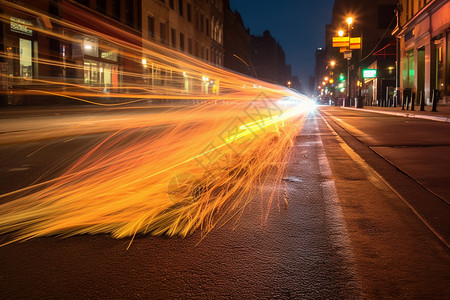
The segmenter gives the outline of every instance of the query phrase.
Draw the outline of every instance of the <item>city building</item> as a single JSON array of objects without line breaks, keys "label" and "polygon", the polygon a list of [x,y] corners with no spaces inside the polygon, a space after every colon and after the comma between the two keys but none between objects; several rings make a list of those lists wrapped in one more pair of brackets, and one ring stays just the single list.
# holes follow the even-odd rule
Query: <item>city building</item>
[{"label": "city building", "polygon": [[251,35],[250,46],[250,58],[256,73],[258,79],[282,85],[287,86],[289,81],[291,81],[291,65],[286,65],[285,58],[285,54],[281,46],[270,33],[267,29],[262,36],[255,36]]},{"label": "city building", "polygon": [[[320,61],[322,65],[316,65],[316,73],[315,78],[317,88],[326,76],[329,80],[318,93],[326,94],[331,98],[345,97],[348,95],[352,98],[359,96],[363,96],[368,104],[380,104],[387,98],[392,98],[395,85],[395,40],[390,33],[395,25],[395,16],[396,0],[376,0],[372,1],[336,0],[333,8],[331,22],[325,27],[326,42],[323,57]],[[355,38],[360,37],[361,41],[359,49],[352,49],[350,62],[344,57],[343,48],[333,47],[333,37],[338,37],[340,33],[345,37]],[[362,74],[364,69],[376,70],[376,77],[370,78],[363,78]],[[351,24],[346,23],[348,17],[352,17]]]},{"label": "city building", "polygon": [[[223,0],[143,0],[142,19],[143,28],[142,32],[143,48],[142,61],[144,77],[149,86],[165,86],[169,84],[183,86],[186,93],[195,86],[200,86],[205,93],[210,89],[218,92],[219,83],[213,79],[199,78],[194,78],[187,76],[185,71],[174,65],[170,66],[158,63],[150,53],[158,52],[163,55],[178,53],[197,59],[212,65],[223,66],[224,62],[224,9]],[[155,48],[154,44],[163,46],[159,48]],[[177,57],[182,60],[182,55]]]},{"label": "city building", "polygon": [[[446,0],[400,0],[397,11],[398,17],[398,23],[393,33],[398,38],[398,88],[402,91],[409,89],[417,95],[421,95],[423,90],[426,103],[430,104],[433,96],[433,90],[439,91],[438,96],[440,101],[444,103],[450,103],[450,40],[449,36],[450,32],[450,2]],[[419,101],[420,97],[415,97]]]},{"label": "city building", "polygon": [[165,46],[171,49],[191,55],[216,65],[223,66],[224,56],[223,37],[224,15],[223,0],[206,1],[192,0],[144,0],[142,10],[142,20],[143,25],[142,36],[144,40],[148,40]]},{"label": "city building", "polygon": [[238,11],[233,11],[230,6],[229,0],[225,0],[224,32],[224,46],[225,50],[224,63],[225,67],[240,73],[251,76],[256,76],[254,70],[249,54],[250,34],[250,30],[244,26],[244,23],[241,16]]},{"label": "city building", "polygon": [[[102,88],[106,91],[119,92],[119,87],[136,81],[136,76],[131,76],[138,65],[129,50],[134,48],[136,52],[141,46],[141,20],[140,16],[141,0],[94,1],[84,0],[77,1],[63,0],[54,1],[42,0],[33,1],[3,1],[2,12],[10,17],[9,24],[5,21],[0,29],[1,51],[5,53],[2,65],[2,83],[8,91],[8,97],[4,102],[14,105],[19,104],[46,104],[60,101],[60,97],[52,97],[48,94],[36,95],[28,95],[19,91],[29,89],[40,89],[47,92],[53,87],[57,87],[58,83],[81,84],[87,87]],[[31,10],[25,12],[24,7]],[[71,101],[66,97],[63,101]]]}]

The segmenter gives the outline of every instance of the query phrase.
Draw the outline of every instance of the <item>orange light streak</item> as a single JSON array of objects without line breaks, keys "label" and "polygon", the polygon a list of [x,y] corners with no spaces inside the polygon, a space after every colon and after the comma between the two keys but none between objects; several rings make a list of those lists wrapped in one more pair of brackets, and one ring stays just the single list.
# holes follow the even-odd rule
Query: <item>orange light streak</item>
[{"label": "orange light streak", "polygon": [[[259,198],[261,185],[269,182],[275,186],[279,185],[296,135],[302,127],[307,114],[303,104],[309,102],[307,98],[289,89],[228,71],[142,39],[142,47],[77,25],[47,16],[52,26],[32,29],[44,35],[72,43],[80,42],[78,35],[96,36],[100,47],[120,52],[123,58],[136,62],[142,70],[123,70],[124,79],[119,86],[86,84],[80,79],[55,78],[47,79],[8,77],[14,83],[27,83],[12,94],[18,96],[49,95],[100,106],[112,107],[129,105],[135,103],[146,103],[149,107],[169,104],[175,109],[158,113],[128,114],[125,106],[122,115],[124,120],[81,120],[75,116],[64,124],[53,121],[15,133],[1,134],[0,144],[34,141],[108,131],[109,136],[84,154],[58,177],[0,196],[8,201],[0,206],[0,233],[14,232],[16,236],[7,243],[26,240],[40,236],[108,233],[116,238],[133,237],[139,233],[161,234],[185,236],[200,228],[207,233],[221,221],[225,222],[233,216],[239,218],[244,207],[254,198]],[[272,202],[275,198],[275,189],[262,207],[262,218],[266,219]],[[38,12],[7,2],[7,7],[32,15],[40,16]],[[80,61],[64,66],[76,70],[93,71]],[[56,66],[62,62],[40,59],[35,62],[44,65]],[[9,15],[3,14],[0,18],[5,23],[9,22]],[[9,121],[12,126],[27,126],[17,121]],[[129,35],[128,41],[137,38]],[[18,60],[17,55],[9,59]]]}]

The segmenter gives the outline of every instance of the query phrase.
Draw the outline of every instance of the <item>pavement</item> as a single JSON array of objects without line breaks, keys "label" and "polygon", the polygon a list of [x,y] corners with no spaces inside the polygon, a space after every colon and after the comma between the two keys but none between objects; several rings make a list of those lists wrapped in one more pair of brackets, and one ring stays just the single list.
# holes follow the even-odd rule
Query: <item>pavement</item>
[{"label": "pavement", "polygon": [[445,120],[450,117],[450,108],[446,107],[438,108],[439,116],[428,110],[424,112],[410,111],[403,111],[399,108],[366,107],[362,108],[345,108],[329,106],[324,106],[319,110],[328,117],[335,129],[348,145],[358,153],[395,191],[412,209],[417,215],[446,245],[450,248],[450,190],[448,186],[450,175],[444,171],[450,168],[450,158],[448,154],[450,150],[450,128]]},{"label": "pavement", "polygon": [[364,106],[364,108],[360,108],[344,107],[342,108],[378,113],[391,115],[402,116],[410,118],[418,118],[431,120],[441,122],[450,122],[450,106],[438,106],[436,112],[432,112],[432,106],[425,106],[425,111],[420,111],[420,106],[416,106],[414,110],[406,110],[406,107],[403,111],[401,106],[393,107]]}]

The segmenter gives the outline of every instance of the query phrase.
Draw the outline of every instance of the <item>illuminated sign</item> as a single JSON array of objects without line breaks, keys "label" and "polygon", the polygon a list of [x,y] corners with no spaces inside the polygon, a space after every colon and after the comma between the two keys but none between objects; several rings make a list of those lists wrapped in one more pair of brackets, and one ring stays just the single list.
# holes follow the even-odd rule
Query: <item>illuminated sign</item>
[{"label": "illuminated sign", "polygon": [[363,69],[362,72],[362,77],[365,78],[376,78],[377,76],[377,69]]},{"label": "illuminated sign", "polygon": [[356,37],[354,38],[350,38],[350,49],[360,49],[361,47],[361,39],[360,37]]},{"label": "illuminated sign", "polygon": [[32,36],[33,32],[32,30],[27,27],[28,26],[33,26],[33,23],[29,21],[11,16],[10,19],[10,27],[11,31],[27,35]]},{"label": "illuminated sign", "polygon": [[348,47],[349,45],[349,37],[333,37],[333,47]]}]

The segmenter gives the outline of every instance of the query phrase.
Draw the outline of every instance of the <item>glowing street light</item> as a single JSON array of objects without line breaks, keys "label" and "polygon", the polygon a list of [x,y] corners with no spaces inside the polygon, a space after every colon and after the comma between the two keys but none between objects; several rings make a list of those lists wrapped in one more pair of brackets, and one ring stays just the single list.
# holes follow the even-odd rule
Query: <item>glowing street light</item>
[{"label": "glowing street light", "polygon": [[[351,86],[350,79],[351,81],[350,72],[350,62],[351,56],[347,58],[347,79],[348,77],[347,84],[347,97],[350,98],[351,94]],[[351,31],[351,24],[353,23],[353,19],[350,15],[346,20],[346,21],[348,25],[348,33],[349,43],[349,47],[350,49]]]},{"label": "glowing street light", "polygon": [[353,22],[353,18],[352,17],[348,17],[346,20],[346,22],[349,24],[347,25],[351,25]]},{"label": "glowing street light", "polygon": [[338,34],[341,38],[344,34],[344,31],[343,30],[340,30],[339,29]]},{"label": "glowing street light", "polygon": [[330,66],[333,67],[337,64],[336,63],[333,59],[330,63]]},{"label": "glowing street light", "polygon": [[328,77],[324,77],[324,80],[327,81],[328,81],[329,78]]}]

